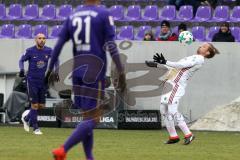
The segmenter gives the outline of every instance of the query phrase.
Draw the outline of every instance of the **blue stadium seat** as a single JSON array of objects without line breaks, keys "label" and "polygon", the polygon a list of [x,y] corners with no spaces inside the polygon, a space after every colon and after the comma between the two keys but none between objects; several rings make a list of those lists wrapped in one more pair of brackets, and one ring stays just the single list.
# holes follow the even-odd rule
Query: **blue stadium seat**
[{"label": "blue stadium seat", "polygon": [[0,4],[0,20],[7,18],[6,17],[6,8],[4,4]]},{"label": "blue stadium seat", "polygon": [[150,26],[140,26],[138,29],[138,31],[135,37],[135,40],[143,40],[144,38],[145,33],[151,31],[152,31],[152,27]]},{"label": "blue stadium seat", "polygon": [[0,38],[14,38],[15,36],[15,26],[12,24],[6,24],[2,25],[0,34]]},{"label": "blue stadium seat", "polygon": [[54,39],[54,38],[58,38],[59,34],[61,31],[63,27],[62,25],[56,25],[52,27],[52,30],[49,36],[49,38]]},{"label": "blue stadium seat", "polygon": [[192,32],[193,36],[196,41],[205,41],[206,38],[206,34],[205,27],[201,26],[197,26],[192,28]]},{"label": "blue stadium seat", "polygon": [[55,5],[49,4],[48,5],[44,5],[43,10],[42,8],[42,12],[39,18],[35,20],[40,21],[45,21],[54,20],[56,17],[56,9]]},{"label": "blue stadium seat", "polygon": [[56,19],[59,20],[63,21],[64,20],[72,13],[73,9],[72,10],[72,5],[71,5],[63,4],[65,5],[61,5],[59,9],[59,11],[57,15]]},{"label": "blue stadium seat", "polygon": [[117,39],[120,40],[133,40],[134,38],[134,30],[133,26],[123,26],[122,28],[121,26],[119,33],[118,32]]},{"label": "blue stadium seat", "polygon": [[19,26],[18,25],[18,30],[16,31],[15,38],[22,38],[31,39],[32,37],[32,26],[28,24],[23,24]]},{"label": "blue stadium seat", "polygon": [[160,15],[159,19],[162,20],[169,20],[170,21],[175,19],[176,17],[176,7],[173,5],[168,5],[163,7],[161,12]]},{"label": "blue stadium seat", "polygon": [[11,4],[9,7],[9,11],[7,16],[6,19],[7,20],[13,20],[20,19],[22,16],[22,5],[20,4]]},{"label": "blue stadium seat", "polygon": [[46,25],[40,24],[42,25],[38,25],[34,26],[33,31],[33,38],[39,33],[43,33],[47,39],[48,37],[48,26]]},{"label": "blue stadium seat", "polygon": [[39,10],[38,5],[34,4],[29,4],[31,5],[27,5],[25,8],[25,11],[23,15],[22,20],[28,20],[37,19],[39,15]]}]

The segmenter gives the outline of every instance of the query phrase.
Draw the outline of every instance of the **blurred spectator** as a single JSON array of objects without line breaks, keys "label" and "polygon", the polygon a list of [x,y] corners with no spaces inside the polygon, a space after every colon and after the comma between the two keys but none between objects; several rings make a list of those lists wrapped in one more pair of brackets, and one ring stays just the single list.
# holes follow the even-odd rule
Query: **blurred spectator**
[{"label": "blurred spectator", "polygon": [[235,39],[231,32],[231,30],[229,28],[229,23],[225,22],[220,26],[219,32],[214,35],[212,41],[215,42],[235,42]]},{"label": "blurred spectator", "polygon": [[159,37],[158,36],[156,40],[159,41],[177,41],[178,39],[177,35],[174,33],[173,34],[170,27],[170,23],[168,21],[164,20],[161,22],[161,31]]},{"label": "blurred spectator", "polygon": [[150,31],[149,31],[145,33],[144,38],[143,40],[146,41],[155,41],[155,39],[153,33]]},{"label": "blurred spectator", "polygon": [[178,26],[178,34],[179,34],[183,31],[187,31],[187,25],[184,23],[180,23]]},{"label": "blurred spectator", "polygon": [[179,10],[180,7],[185,4],[184,1],[185,0],[168,0],[168,4],[171,5],[175,5],[177,10]]}]

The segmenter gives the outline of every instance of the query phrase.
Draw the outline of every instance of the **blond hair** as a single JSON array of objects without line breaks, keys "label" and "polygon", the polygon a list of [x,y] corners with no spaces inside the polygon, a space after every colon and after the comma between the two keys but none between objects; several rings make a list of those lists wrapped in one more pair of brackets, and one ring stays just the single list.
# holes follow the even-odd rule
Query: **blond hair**
[{"label": "blond hair", "polygon": [[207,58],[213,58],[216,54],[220,54],[220,53],[216,47],[211,43],[207,43],[209,44],[209,49],[208,50],[210,54],[205,57]]}]

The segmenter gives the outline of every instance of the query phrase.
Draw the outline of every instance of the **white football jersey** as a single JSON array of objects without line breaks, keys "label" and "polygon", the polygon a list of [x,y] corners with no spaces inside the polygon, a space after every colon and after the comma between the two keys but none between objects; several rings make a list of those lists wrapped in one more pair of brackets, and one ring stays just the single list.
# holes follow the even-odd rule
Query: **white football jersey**
[{"label": "white football jersey", "polygon": [[176,62],[167,61],[166,65],[170,67],[169,71],[166,75],[165,80],[173,85],[177,84],[184,88],[186,87],[187,83],[187,82],[193,75],[204,63],[204,57],[200,55],[191,55],[193,56],[186,57]]}]

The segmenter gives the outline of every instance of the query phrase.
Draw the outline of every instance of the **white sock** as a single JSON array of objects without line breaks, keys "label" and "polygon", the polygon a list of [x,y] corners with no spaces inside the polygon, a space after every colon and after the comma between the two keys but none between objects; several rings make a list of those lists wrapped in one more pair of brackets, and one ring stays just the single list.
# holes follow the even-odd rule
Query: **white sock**
[{"label": "white sock", "polygon": [[170,138],[178,138],[178,136],[175,128],[174,119],[172,115],[171,114],[167,114],[169,115],[165,116],[165,124],[168,132],[170,136]]},{"label": "white sock", "polygon": [[177,117],[176,114],[174,117],[178,125],[178,126],[184,134],[185,136],[186,137],[191,136],[189,135],[193,135],[192,134],[187,125],[184,119],[184,118],[181,113],[177,113]]}]

